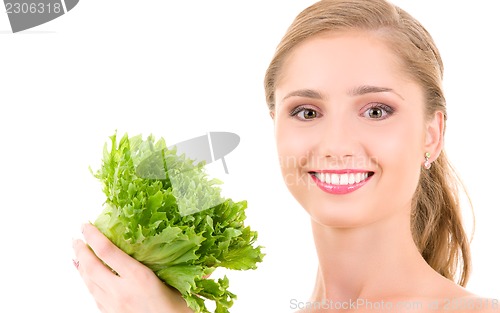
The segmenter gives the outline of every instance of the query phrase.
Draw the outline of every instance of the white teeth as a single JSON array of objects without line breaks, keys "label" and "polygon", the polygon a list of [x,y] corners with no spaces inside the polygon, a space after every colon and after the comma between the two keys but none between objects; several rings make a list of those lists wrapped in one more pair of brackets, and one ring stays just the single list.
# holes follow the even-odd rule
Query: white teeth
[{"label": "white teeth", "polygon": [[340,183],[340,175],[336,174],[331,174],[332,178],[332,184],[337,185],[341,184]]},{"label": "white teeth", "polygon": [[348,183],[348,176],[350,175],[346,174],[341,174],[340,177],[340,185],[347,185]]},{"label": "white teeth", "polygon": [[355,180],[355,174],[349,174],[349,184],[352,184],[350,185],[354,184]]},{"label": "white teeth", "polygon": [[314,174],[320,181],[328,184],[339,185],[351,185],[362,181],[368,178],[368,172],[360,173],[361,172],[355,173],[342,174],[326,173],[316,173]]}]

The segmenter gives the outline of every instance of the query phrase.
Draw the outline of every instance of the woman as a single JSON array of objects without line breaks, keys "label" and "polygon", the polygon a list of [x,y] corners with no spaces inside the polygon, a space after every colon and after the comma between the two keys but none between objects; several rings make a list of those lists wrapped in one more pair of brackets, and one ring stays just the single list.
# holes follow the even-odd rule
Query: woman
[{"label": "woman", "polygon": [[[323,0],[300,13],[280,43],[265,76],[266,99],[274,125],[283,178],[291,193],[310,215],[319,264],[315,288],[309,303],[296,303],[296,308],[307,312],[332,311],[339,309],[355,311],[432,311],[489,312],[498,311],[490,300],[480,298],[465,290],[470,268],[469,244],[461,221],[456,182],[443,150],[443,138],[446,122],[446,109],[442,86],[443,67],[439,53],[431,37],[421,25],[404,11],[382,0]],[[76,265],[102,312],[190,312],[178,294],[161,283],[151,271],[119,250],[91,225],[84,225],[83,232],[85,239],[96,255],[81,241],[75,241]],[[120,275],[116,276],[100,259]]]}]

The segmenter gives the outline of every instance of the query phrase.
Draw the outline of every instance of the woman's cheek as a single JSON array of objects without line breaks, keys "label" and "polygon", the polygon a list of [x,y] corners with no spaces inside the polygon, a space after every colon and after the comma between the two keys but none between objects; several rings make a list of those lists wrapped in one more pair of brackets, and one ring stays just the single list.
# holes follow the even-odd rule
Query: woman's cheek
[{"label": "woman's cheek", "polygon": [[379,165],[387,190],[391,190],[391,194],[398,194],[402,196],[401,201],[406,201],[412,197],[418,183],[420,170],[418,155],[419,149],[418,141],[420,137],[415,135],[418,129],[407,124],[407,127],[396,128],[384,135],[384,140],[380,141],[376,157],[379,161]]},{"label": "woman's cheek", "polygon": [[283,127],[276,130],[278,155],[282,174],[284,181],[288,187],[293,189],[295,187],[302,186],[307,183],[307,173],[303,170],[308,160],[308,152],[310,147],[307,141],[307,137],[303,132],[297,131],[293,128],[288,128]]}]

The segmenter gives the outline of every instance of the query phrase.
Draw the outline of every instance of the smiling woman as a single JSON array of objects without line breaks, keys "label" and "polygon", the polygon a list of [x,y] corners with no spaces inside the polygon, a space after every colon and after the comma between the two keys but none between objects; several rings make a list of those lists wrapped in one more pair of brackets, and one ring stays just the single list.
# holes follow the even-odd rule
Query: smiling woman
[{"label": "smiling woman", "polygon": [[[471,267],[469,242],[462,221],[460,187],[444,151],[444,136],[448,116],[442,81],[443,66],[440,54],[432,38],[423,26],[406,12],[384,0],[323,0],[312,5],[297,16],[280,43],[265,75],[265,90],[268,108],[274,125],[278,156],[285,185],[310,218],[318,262],[316,281],[309,300],[291,299],[289,308],[303,312],[346,310],[364,312],[429,312],[499,312],[498,300],[483,298],[466,289]],[[84,241],[75,240],[76,266],[102,312],[191,312],[177,293],[159,281],[152,272],[114,246],[92,225],[84,225]],[[273,235],[282,218],[287,215],[280,210],[279,219],[273,220]],[[294,267],[288,275],[295,277],[302,270]],[[285,245],[289,238],[280,234],[279,243]],[[263,182],[256,184],[261,195]],[[272,288],[279,289],[285,284],[280,282]]]},{"label": "smiling woman", "polygon": [[[342,226],[337,213],[349,219],[361,219],[350,226],[362,221],[369,223],[374,222],[366,210],[371,206],[378,215],[386,215],[380,207],[393,208],[409,205],[420,175],[420,164],[427,150],[437,157],[441,147],[442,113],[438,111],[429,124],[424,122],[424,108],[422,92],[417,84],[404,78],[402,72],[393,61],[395,57],[383,42],[365,33],[350,32],[339,35],[327,33],[311,39],[295,48],[292,56],[284,63],[282,77],[276,84],[275,98],[287,100],[277,102],[274,111],[278,150],[289,161],[291,156],[308,160],[302,168],[282,164],[286,175],[309,176],[290,172],[298,170],[304,173],[333,173],[331,179],[326,174],[326,182],[319,180],[320,189],[328,189],[332,194],[354,191],[371,182],[359,192],[336,198],[327,195],[322,213],[332,214],[332,223]],[[309,188],[306,193],[296,197],[306,209],[318,210],[321,205],[316,201],[326,195],[316,188]],[[305,96],[281,97],[282,94],[291,94],[304,87],[322,94],[322,98]],[[305,178],[305,185],[295,184],[289,185],[293,195],[305,191],[304,187],[313,186]],[[352,173],[365,173],[366,180],[354,184]],[[392,194],[393,205],[387,205],[387,198],[374,195]],[[334,210],[331,206],[338,203],[350,209]],[[377,185],[379,180],[383,187],[373,190],[371,195],[366,193]],[[331,180],[340,177],[339,184]],[[306,203],[309,196],[314,203]],[[357,207],[355,199],[362,200]],[[308,175],[314,179],[319,175]]]},{"label": "smiling woman", "polygon": [[312,297],[315,302],[335,301],[346,302],[354,299],[422,301],[436,309],[445,309],[447,299],[481,299],[463,288],[468,280],[470,268],[470,248],[461,217],[457,179],[444,154],[443,139],[447,116],[445,99],[442,88],[443,64],[434,41],[422,25],[403,10],[383,0],[323,0],[309,7],[298,16],[285,34],[267,71],[265,81],[267,103],[275,125],[276,141],[283,175],[289,191],[310,215],[319,264],[316,285]]}]

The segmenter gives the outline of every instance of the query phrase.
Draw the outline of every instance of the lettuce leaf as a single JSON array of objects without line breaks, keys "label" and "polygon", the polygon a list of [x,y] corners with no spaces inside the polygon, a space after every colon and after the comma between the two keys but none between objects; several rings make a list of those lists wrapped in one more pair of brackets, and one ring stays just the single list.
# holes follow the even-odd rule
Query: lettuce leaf
[{"label": "lettuce leaf", "polygon": [[116,245],[125,252],[150,268],[165,283],[179,290],[189,307],[196,312],[210,313],[205,304],[206,300],[214,301],[215,305],[215,313],[226,313],[237,296],[228,290],[230,280],[225,276],[217,280],[208,278],[218,266],[234,270],[256,269],[258,263],[263,261],[262,246],[256,246],[257,233],[244,224],[247,201],[236,202],[221,196],[220,181],[216,179],[209,179],[204,170],[204,163],[196,163],[183,155],[177,156],[175,149],[168,149],[163,138],[157,140],[151,135],[144,141],[141,135],[129,138],[126,133],[118,142],[116,132],[111,138],[111,147],[104,146],[102,165],[93,175],[102,182],[103,190],[107,198],[102,212],[93,224]]}]

